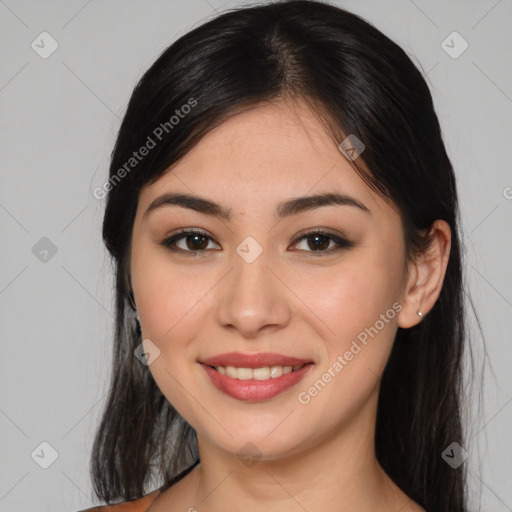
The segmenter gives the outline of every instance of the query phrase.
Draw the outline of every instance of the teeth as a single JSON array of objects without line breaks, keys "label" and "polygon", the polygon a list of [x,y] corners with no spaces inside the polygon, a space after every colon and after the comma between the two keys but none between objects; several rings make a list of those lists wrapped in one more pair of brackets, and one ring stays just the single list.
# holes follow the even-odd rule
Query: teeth
[{"label": "teeth", "polygon": [[251,373],[252,373],[252,377],[257,380],[266,380],[270,379],[271,375],[270,368],[268,367],[265,367],[261,368],[253,369]]},{"label": "teeth", "polygon": [[253,373],[252,369],[248,368],[233,368],[233,370],[237,371],[237,378],[241,380],[247,380],[252,378],[253,374]]},{"label": "teeth", "polygon": [[294,366],[276,366],[256,368],[255,369],[247,368],[239,368],[231,366],[224,367],[220,366],[214,368],[221,374],[233,378],[241,380],[247,380],[251,379],[260,380],[268,380],[271,378],[277,378],[296,370],[300,369],[304,365],[298,365]]},{"label": "teeth", "polygon": [[226,375],[229,377],[234,378],[238,378],[238,369],[234,367],[230,366],[227,366],[226,369]]},{"label": "teeth", "polygon": [[283,368],[279,366],[273,366],[271,367],[270,368],[270,375],[272,378],[276,378],[281,376],[283,373]]}]

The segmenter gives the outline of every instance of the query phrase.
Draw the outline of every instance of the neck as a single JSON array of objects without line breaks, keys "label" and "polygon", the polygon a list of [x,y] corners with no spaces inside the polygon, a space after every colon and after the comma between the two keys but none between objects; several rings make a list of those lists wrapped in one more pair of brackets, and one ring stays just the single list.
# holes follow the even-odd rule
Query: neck
[{"label": "neck", "polygon": [[289,507],[295,510],[360,512],[366,510],[390,510],[398,503],[406,504],[409,500],[395,485],[384,472],[376,460],[374,445],[374,430],[376,403],[369,403],[365,411],[349,425],[342,425],[321,442],[288,456],[273,460],[253,459],[242,460],[209,443],[208,439],[198,433],[198,445],[201,463],[191,472],[189,503],[185,510],[218,511],[229,512],[233,510],[278,512]]}]

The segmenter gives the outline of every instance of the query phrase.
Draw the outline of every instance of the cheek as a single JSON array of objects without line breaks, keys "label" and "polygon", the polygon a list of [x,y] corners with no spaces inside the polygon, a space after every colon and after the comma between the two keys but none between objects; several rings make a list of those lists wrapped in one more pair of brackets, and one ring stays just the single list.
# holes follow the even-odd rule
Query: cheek
[{"label": "cheek", "polygon": [[199,266],[173,264],[169,256],[164,249],[146,248],[142,247],[134,249],[132,256],[132,283],[136,297],[143,330],[143,335],[160,343],[166,345],[172,340],[176,332],[180,331],[180,338],[194,318],[201,310],[200,304],[207,291],[214,286],[213,274],[203,269],[199,273]]},{"label": "cheek", "polygon": [[196,410],[192,397],[198,392],[186,393],[195,378],[195,361],[194,342],[201,330],[202,321],[198,317],[204,314],[204,306],[208,291],[214,284],[211,273],[188,269],[183,265],[174,265],[164,256],[153,253],[150,258],[139,259],[145,264],[138,266],[137,257],[133,261],[133,284],[141,321],[143,339],[149,339],[158,347],[159,355],[148,367],[157,385],[170,403],[190,422],[197,424],[201,419],[201,413]]},{"label": "cheek", "polygon": [[[322,292],[310,293],[306,302],[318,318],[315,323],[329,335],[324,337],[324,356],[314,375],[300,386],[298,400],[311,414],[311,418],[324,418],[325,427],[334,428],[342,418],[348,418],[355,414],[374,392],[387,362],[396,332],[396,319],[401,306],[396,300],[397,289],[394,271],[385,272],[367,262],[360,265],[352,265],[349,273],[336,272],[336,278],[324,279]],[[325,323],[330,329],[319,326]],[[323,284],[317,280],[317,285]]]},{"label": "cheek", "polygon": [[[323,324],[322,331],[333,347],[337,349],[348,344],[367,328],[373,326],[384,315],[393,322],[395,311],[392,307],[398,297],[400,278],[397,265],[383,262],[372,256],[355,258],[350,263],[328,271],[301,278],[300,282],[301,291],[296,294],[303,298],[305,304],[314,314],[311,318],[316,317],[316,324]],[[380,321],[377,326],[382,327]]]}]

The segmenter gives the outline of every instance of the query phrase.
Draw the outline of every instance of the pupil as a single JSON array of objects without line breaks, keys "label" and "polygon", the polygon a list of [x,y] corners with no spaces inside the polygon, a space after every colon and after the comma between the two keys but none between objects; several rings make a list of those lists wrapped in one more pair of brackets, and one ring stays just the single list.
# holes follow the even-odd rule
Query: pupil
[{"label": "pupil", "polygon": [[314,250],[323,249],[327,249],[329,245],[330,239],[327,237],[323,235],[314,235],[308,240],[315,240],[315,244],[320,240],[321,241],[323,240],[324,243],[317,244],[317,245],[313,245],[309,244],[310,248]]},{"label": "pupil", "polygon": [[[208,244],[208,242],[205,236],[201,235],[191,235],[186,238],[187,242],[187,245],[188,249],[193,250],[197,250],[206,248]],[[197,245],[197,240],[203,239],[203,243],[201,244]],[[189,243],[190,239],[191,239],[195,240],[191,243]]]}]

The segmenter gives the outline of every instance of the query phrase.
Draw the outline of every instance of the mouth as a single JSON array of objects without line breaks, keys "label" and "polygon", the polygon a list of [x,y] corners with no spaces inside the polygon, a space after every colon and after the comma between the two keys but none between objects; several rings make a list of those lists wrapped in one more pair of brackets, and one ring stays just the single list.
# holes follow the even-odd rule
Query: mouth
[{"label": "mouth", "polygon": [[235,399],[254,402],[268,400],[289,389],[295,385],[311,370],[314,365],[312,361],[271,353],[254,354],[230,353],[199,361],[209,377],[212,384],[220,391]]},{"label": "mouth", "polygon": [[306,359],[270,352],[250,354],[239,352],[231,352],[203,359],[199,362],[216,368],[221,367],[225,368],[229,367],[253,369],[276,366],[284,367],[291,366],[292,368],[312,362]]},{"label": "mouth", "polygon": [[252,379],[260,381],[265,381],[271,379],[275,379],[287,374],[295,372],[307,365],[310,365],[314,363],[304,363],[306,364],[280,366],[280,365],[266,366],[255,368],[228,366],[218,366],[206,365],[208,366],[220,374],[232,379],[244,380],[248,380]]}]

